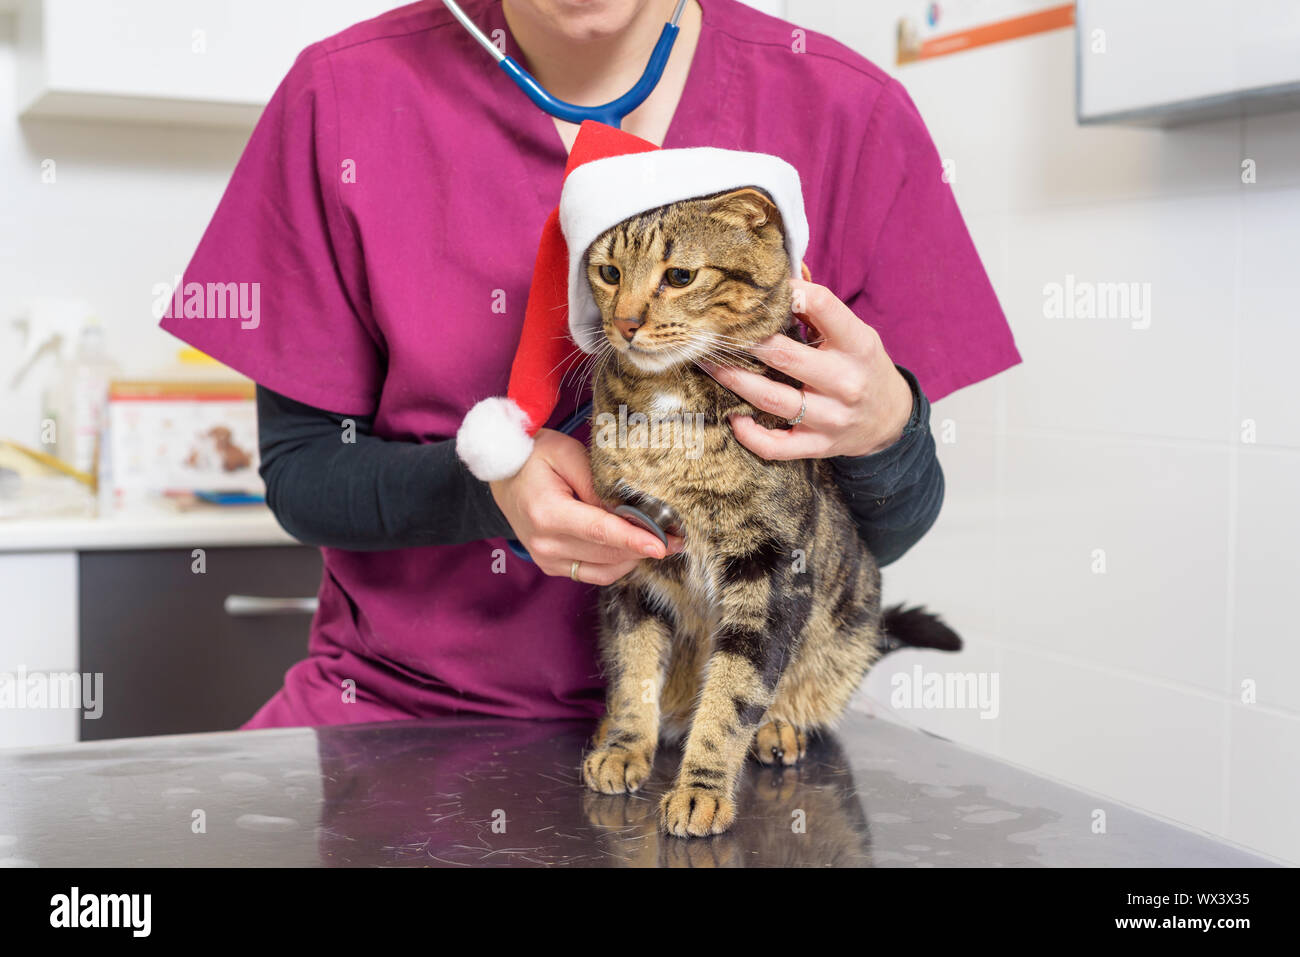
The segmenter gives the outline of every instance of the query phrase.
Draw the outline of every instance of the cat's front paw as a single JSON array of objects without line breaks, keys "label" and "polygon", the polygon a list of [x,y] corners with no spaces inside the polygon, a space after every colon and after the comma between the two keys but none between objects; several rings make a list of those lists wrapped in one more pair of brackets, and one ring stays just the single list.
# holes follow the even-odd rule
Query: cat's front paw
[{"label": "cat's front paw", "polygon": [[735,818],[735,804],[730,798],[714,790],[691,787],[677,787],[667,793],[662,800],[660,806],[661,826],[666,833],[679,837],[704,836],[722,833],[730,828]]},{"label": "cat's front paw", "polygon": [[588,788],[605,794],[617,794],[637,791],[650,775],[653,763],[653,754],[620,744],[599,746],[589,753],[583,763],[583,777]]},{"label": "cat's front paw", "polygon": [[798,729],[788,722],[777,720],[766,722],[758,729],[754,742],[754,753],[760,764],[793,766],[806,755],[808,739],[806,733]]}]

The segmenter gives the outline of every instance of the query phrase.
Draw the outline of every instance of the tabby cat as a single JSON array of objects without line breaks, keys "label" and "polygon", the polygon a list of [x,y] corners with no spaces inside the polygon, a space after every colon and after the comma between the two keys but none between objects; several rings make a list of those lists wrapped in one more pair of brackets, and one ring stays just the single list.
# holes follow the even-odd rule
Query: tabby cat
[{"label": "tabby cat", "polygon": [[879,569],[861,539],[824,460],[765,461],[735,441],[727,417],[748,414],[770,429],[790,426],[726,390],[696,364],[701,360],[724,361],[793,383],[745,354],[746,347],[779,332],[798,338],[781,217],[767,193],[748,188],[665,206],[626,220],[603,233],[586,251],[586,273],[605,333],[595,375],[591,455],[596,491],[608,505],[668,506],[678,517],[685,550],[662,560],[647,560],[601,593],[601,655],[608,683],[608,708],[582,764],[587,786],[607,794],[636,791],[649,776],[659,739],[686,739],[678,779],[659,804],[660,825],[672,836],[700,836],[724,832],[735,820],[735,787],[750,749],[765,764],[792,765],[805,754],[809,734],[836,721],[866,672],[890,640],[959,648],[961,640],[933,617],[917,611],[881,610]]}]

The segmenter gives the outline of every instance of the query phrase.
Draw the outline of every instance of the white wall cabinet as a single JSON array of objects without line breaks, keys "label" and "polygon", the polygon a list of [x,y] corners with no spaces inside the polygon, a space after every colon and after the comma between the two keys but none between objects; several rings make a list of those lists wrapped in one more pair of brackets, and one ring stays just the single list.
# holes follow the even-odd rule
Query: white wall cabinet
[{"label": "white wall cabinet", "polygon": [[19,110],[21,115],[119,119],[243,126],[254,122],[297,55],[305,46],[401,4],[392,0],[60,0],[18,0]]},{"label": "white wall cabinet", "polygon": [[1082,123],[1117,122],[1144,125],[1171,125],[1234,115],[1300,108],[1300,4],[1293,0],[1115,0],[1078,0],[1078,117]]}]

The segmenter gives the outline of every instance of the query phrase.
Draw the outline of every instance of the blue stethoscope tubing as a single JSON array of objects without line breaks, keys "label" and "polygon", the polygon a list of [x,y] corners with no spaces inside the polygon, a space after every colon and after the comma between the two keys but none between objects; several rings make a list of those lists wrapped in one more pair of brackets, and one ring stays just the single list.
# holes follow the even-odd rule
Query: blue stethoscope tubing
[{"label": "blue stethoscope tubing", "polygon": [[497,62],[500,67],[537,107],[558,119],[577,124],[590,119],[618,129],[623,119],[644,102],[660,81],[679,31],[678,23],[688,0],[678,0],[672,18],[665,24],[642,75],[633,87],[621,96],[601,106],[589,107],[579,106],[559,99],[553,95],[513,58],[502,53],[464,12],[455,0],[442,0],[443,4],[470,34]]},{"label": "blue stethoscope tubing", "polygon": [[[537,107],[560,120],[578,124],[586,120],[594,120],[614,128],[620,128],[623,119],[645,101],[659,83],[679,32],[678,23],[688,0],[678,0],[671,19],[665,24],[642,75],[631,89],[618,98],[600,106],[584,107],[561,100],[553,95],[513,58],[502,53],[464,12],[455,0],[442,0],[444,5],[475,40],[487,51],[510,78]],[[592,404],[588,402],[560,425],[559,431],[570,436],[590,416]],[[518,540],[508,540],[507,545],[516,556],[531,561],[531,557]]]}]

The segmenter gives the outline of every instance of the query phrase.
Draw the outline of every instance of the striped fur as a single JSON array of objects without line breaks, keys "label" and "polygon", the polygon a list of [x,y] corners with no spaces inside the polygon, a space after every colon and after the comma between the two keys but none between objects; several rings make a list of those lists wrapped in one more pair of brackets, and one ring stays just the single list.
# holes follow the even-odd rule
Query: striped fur
[{"label": "striped fur", "polygon": [[749,751],[766,764],[793,764],[804,754],[808,734],[830,726],[841,714],[883,644],[879,572],[837,491],[826,461],[767,462],[737,443],[726,421],[734,413],[753,415],[768,428],[784,425],[718,385],[695,364],[705,358],[746,366],[783,379],[747,356],[745,347],[780,331],[792,335],[790,274],[777,211],[764,194],[748,189],[664,207],[626,221],[606,232],[587,251],[587,273],[606,333],[594,380],[595,415],[673,410],[703,414],[702,454],[692,457],[685,448],[626,447],[593,441],[592,462],[597,491],[610,505],[647,495],[670,505],[681,518],[686,551],[661,561],[648,560],[602,593],[602,658],[609,684],[608,710],[582,766],[587,786],[607,794],[634,791],[645,782],[660,738],[685,739],[678,780],[660,804],[661,825],[670,835],[693,836],[721,833],[735,820],[734,788]]}]

